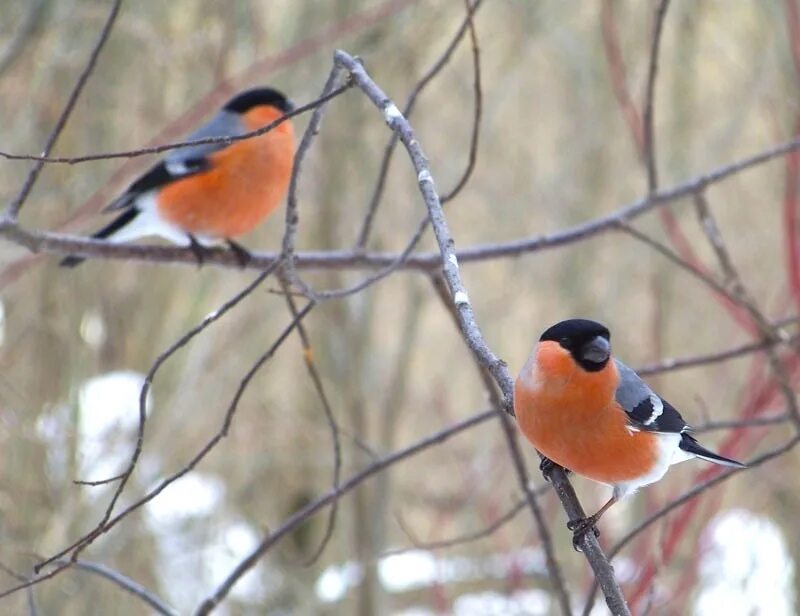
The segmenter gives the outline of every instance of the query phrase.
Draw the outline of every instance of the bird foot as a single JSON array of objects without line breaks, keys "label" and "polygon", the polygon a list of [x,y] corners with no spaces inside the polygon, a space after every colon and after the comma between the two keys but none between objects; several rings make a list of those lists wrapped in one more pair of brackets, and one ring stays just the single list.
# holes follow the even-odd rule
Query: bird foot
[{"label": "bird foot", "polygon": [[[549,482],[551,481],[551,474],[554,469],[560,466],[554,462],[550,459],[546,457],[542,457],[540,462],[539,469],[542,473],[545,479]],[[570,473],[570,471],[564,467],[560,467],[566,474]]]},{"label": "bird foot", "polygon": [[192,234],[189,234],[189,247],[193,254],[197,262],[198,268],[204,265],[206,256],[210,251],[199,242],[197,240]]},{"label": "bird foot", "polygon": [[226,243],[234,255],[238,264],[243,270],[252,259],[252,254],[240,244],[230,239],[226,239]]},{"label": "bird foot", "polygon": [[596,526],[597,518],[595,515],[569,521],[567,524],[567,528],[573,532],[573,539],[572,537],[573,548],[580,553],[580,542],[585,534],[591,529],[593,532],[595,537],[599,537],[600,533]]}]

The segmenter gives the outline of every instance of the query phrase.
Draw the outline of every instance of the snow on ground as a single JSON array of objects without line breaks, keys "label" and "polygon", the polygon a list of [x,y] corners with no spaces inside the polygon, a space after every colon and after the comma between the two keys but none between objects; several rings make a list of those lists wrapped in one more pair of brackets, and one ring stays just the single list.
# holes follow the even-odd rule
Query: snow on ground
[{"label": "snow on ground", "polygon": [[[700,565],[699,593],[694,609],[695,616],[790,616],[794,615],[793,564],[780,529],[770,519],[736,508],[721,514],[710,523],[707,532],[710,545]],[[509,576],[510,567],[514,561],[522,574],[544,573],[544,565],[540,550],[525,549],[514,553],[505,553],[483,558],[445,557],[423,550],[414,550],[379,560],[378,570],[381,583],[388,592],[401,592],[440,584],[446,587],[448,583],[486,578],[502,580]],[[551,599],[545,591],[531,590],[505,594],[491,591],[461,595],[453,601],[452,612],[455,616],[535,614],[549,614]],[[352,561],[326,568],[318,579],[315,591],[321,602],[331,603],[341,601],[349,591],[361,583],[363,572],[360,564]],[[622,557],[614,561],[615,569],[623,579],[636,571],[632,563]],[[427,606],[418,606],[399,613],[394,616],[427,616],[434,613]],[[599,601],[592,614],[606,614],[605,609]]]},{"label": "snow on ground", "polygon": [[769,519],[742,509],[734,509],[717,516],[710,524],[706,534],[711,546],[701,563],[700,572],[702,589],[695,604],[695,615],[700,616],[715,616],[722,613],[728,616],[790,616],[795,613],[793,584],[794,564],[788,551],[780,528]]}]

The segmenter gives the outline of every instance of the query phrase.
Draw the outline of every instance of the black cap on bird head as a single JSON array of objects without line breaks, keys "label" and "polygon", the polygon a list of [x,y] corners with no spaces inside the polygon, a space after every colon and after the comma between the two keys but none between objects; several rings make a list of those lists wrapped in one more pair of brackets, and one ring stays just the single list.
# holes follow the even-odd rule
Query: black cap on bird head
[{"label": "black cap on bird head", "polygon": [[234,97],[224,106],[224,110],[240,114],[246,112],[255,107],[265,105],[275,107],[284,113],[291,112],[294,108],[293,103],[280,92],[272,88],[264,88],[249,89],[240,93]]},{"label": "black cap on bird head", "polygon": [[610,332],[605,326],[597,322],[585,319],[569,319],[558,323],[546,330],[540,337],[540,342],[547,341],[557,342],[560,346],[569,351],[575,361],[584,369],[590,372],[594,372],[602,370],[608,362],[611,354],[610,337]]}]

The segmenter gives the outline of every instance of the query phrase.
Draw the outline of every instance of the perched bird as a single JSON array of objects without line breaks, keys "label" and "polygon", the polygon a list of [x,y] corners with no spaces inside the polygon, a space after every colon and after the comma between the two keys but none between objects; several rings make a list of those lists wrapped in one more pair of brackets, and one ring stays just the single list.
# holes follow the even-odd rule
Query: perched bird
[{"label": "perched bird", "polygon": [[[122,211],[115,219],[91,236],[124,243],[145,236],[155,235],[193,249],[200,264],[203,260],[203,247],[225,240],[243,266],[250,254],[232,239],[249,232],[278,207],[287,190],[291,174],[295,147],[295,137],[291,121],[287,120],[263,135],[226,144],[221,142],[197,145],[173,150],[162,160],[131,184],[125,192],[106,207],[104,211]],[[293,109],[293,104],[281,93],[269,87],[243,91],[233,98],[206,124],[187,137],[187,141],[206,138],[239,136],[266,126]],[[83,262],[83,257],[69,256],[60,263],[69,268]]]},{"label": "perched bird", "polygon": [[541,467],[546,476],[554,463],[592,480],[614,487],[612,497],[593,515],[569,524],[576,548],[581,537],[594,525],[614,503],[641,487],[659,481],[671,465],[695,457],[726,466],[744,468],[742,464],[704,449],[690,433],[691,429],[675,408],[657,394],[630,368],[611,356],[610,333],[602,324],[590,320],[573,319],[560,322],[545,331],[515,382],[514,407],[519,425],[524,435],[544,457]]}]

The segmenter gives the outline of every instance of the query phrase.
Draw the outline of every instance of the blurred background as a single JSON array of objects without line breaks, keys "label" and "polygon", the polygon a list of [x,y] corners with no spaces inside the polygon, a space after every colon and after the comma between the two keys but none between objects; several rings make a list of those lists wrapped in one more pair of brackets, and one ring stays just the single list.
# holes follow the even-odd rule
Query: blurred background
[{"label": "blurred background", "polygon": [[[162,351],[252,279],[253,272],[94,259],[75,271],[57,268],[57,256],[30,257],[26,250],[3,240],[0,259],[0,563],[19,573],[71,543],[100,520],[112,488],[74,485],[122,471],[134,444],[142,377]],[[654,21],[654,2],[485,1],[475,16],[481,56],[483,109],[476,168],[464,190],[446,207],[458,247],[536,236],[610,213],[648,192],[635,126],[642,112]],[[434,551],[424,544],[480,531],[514,508],[521,495],[500,426],[490,421],[390,469],[341,501],[332,540],[316,563],[306,564],[324,535],[326,516],[319,515],[273,548],[219,609],[220,614],[558,614],[531,515],[525,510],[487,537]],[[251,0],[143,0],[125,3],[106,48],[55,150],[60,156],[121,150],[177,139],[212,114],[220,102],[240,88],[269,83],[303,104],[319,95],[337,47],[361,56],[373,77],[399,105],[450,43],[466,14],[461,0]],[[189,613],[263,537],[299,508],[330,488],[333,458],[329,427],[305,366],[299,340],[293,335],[256,377],[242,399],[230,433],[196,469],[91,546],[81,557],[108,565],[144,585],[182,613]],[[747,321],[702,282],[626,233],[611,231],[569,246],[461,266],[485,339],[515,375],[543,329],[562,318],[585,315],[609,325],[617,355],[634,368],[666,358],[712,353],[757,339]],[[489,407],[471,357],[426,275],[400,271],[357,295],[319,306],[306,319],[318,367],[341,430],[345,477],[398,448]],[[800,113],[794,49],[800,51],[795,0],[672,1],[666,14],[654,102],[659,186],[666,188],[791,139]],[[794,614],[800,549],[797,452],[792,453],[737,476],[660,522],[620,554],[615,568],[636,610],[662,614]],[[271,281],[164,365],[153,386],[143,457],[121,501],[128,505],[165,476],[182,468],[217,430],[242,376],[291,319]],[[91,0],[0,0],[0,143],[6,152],[39,153],[101,29],[111,3]],[[300,181],[300,250],[351,248],[363,222],[388,134],[380,114],[354,89],[333,101]],[[798,314],[791,283],[797,159],[779,158],[712,187],[706,195],[746,286],[770,320]],[[649,379],[694,424],[784,412],[784,405],[762,352]],[[25,227],[83,234],[102,224],[99,210],[154,159],[143,158],[46,167],[21,215]],[[474,102],[470,38],[464,36],[451,61],[421,95],[411,118],[441,191],[454,186],[467,164]],[[40,614],[146,614],[143,602],[98,578],[72,569],[34,589]],[[394,161],[368,249],[402,250],[424,211],[408,160],[401,151]],[[677,467],[661,482],[613,509],[600,526],[608,546],[648,514],[693,486],[707,466],[695,461]],[[652,212],[635,226],[720,274],[689,198],[672,205],[673,219]],[[550,491],[541,500],[577,613],[592,579],[584,557],[573,552],[562,509]],[[703,434],[703,442],[745,461],[786,441],[795,428],[787,423]],[[0,202],[10,202],[24,181],[30,163],[0,161]],[[242,242],[254,250],[277,250],[284,226],[280,213]],[[356,283],[365,271],[304,273],[318,289]],[[608,489],[578,478],[573,482],[588,511],[606,501]],[[2,613],[27,613],[30,598],[19,592],[1,603]],[[524,444],[533,482],[540,485],[535,451]],[[794,356],[782,355],[795,385]],[[419,249],[436,249],[429,233]]]}]

